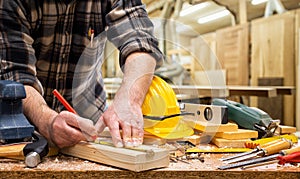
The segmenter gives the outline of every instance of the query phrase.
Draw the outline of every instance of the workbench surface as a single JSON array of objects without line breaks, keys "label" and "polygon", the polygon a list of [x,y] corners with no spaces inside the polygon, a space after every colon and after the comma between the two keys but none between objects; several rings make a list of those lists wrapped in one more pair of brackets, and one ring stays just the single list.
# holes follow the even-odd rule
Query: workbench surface
[{"label": "workbench surface", "polygon": [[76,158],[60,154],[56,156],[47,157],[35,168],[31,169],[25,167],[24,161],[20,161],[11,159],[0,159],[0,178],[15,178],[19,177],[24,178],[94,178],[168,178],[226,178],[271,178],[273,179],[278,178],[282,179],[283,178],[293,179],[300,178],[300,166],[293,165],[289,164],[284,166],[278,166],[277,164],[273,164],[245,170],[238,169],[222,170],[218,170],[217,167],[223,165],[219,160],[220,157],[230,154],[202,154],[205,160],[203,163],[199,160],[190,160],[189,164],[181,162],[175,163],[171,162],[168,168],[157,169],[148,171],[140,172],[139,173],[115,168]]}]

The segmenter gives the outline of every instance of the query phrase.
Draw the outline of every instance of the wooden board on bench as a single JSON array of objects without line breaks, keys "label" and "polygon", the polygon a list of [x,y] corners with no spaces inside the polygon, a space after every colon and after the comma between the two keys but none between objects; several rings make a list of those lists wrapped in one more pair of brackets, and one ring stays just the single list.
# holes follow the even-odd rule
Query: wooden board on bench
[{"label": "wooden board on bench", "polygon": [[82,142],[74,146],[62,149],[60,152],[64,154],[84,159],[104,164],[109,165],[120,168],[131,170],[136,172],[158,168],[168,167],[169,163],[169,152],[168,150],[146,145],[142,145],[137,148],[143,150],[152,151],[150,152],[140,151],[124,148],[117,148],[112,146],[86,142]]}]

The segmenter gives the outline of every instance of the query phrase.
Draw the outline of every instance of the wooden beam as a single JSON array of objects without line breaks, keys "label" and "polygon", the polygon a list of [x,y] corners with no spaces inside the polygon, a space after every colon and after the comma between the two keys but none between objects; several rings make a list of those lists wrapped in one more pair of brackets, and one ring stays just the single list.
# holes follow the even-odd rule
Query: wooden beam
[{"label": "wooden beam", "polygon": [[229,95],[232,96],[254,96],[269,97],[273,97],[277,96],[277,92],[275,88],[271,87],[266,87],[248,86],[228,86],[229,91]]},{"label": "wooden beam", "polygon": [[[162,149],[155,147],[143,145],[138,147],[138,150],[134,150],[125,148],[117,148],[112,146],[86,142],[82,142],[74,146],[62,149],[60,152],[64,154],[84,159],[116,167],[131,170],[137,172],[157,168],[168,167],[169,163],[169,151],[165,149]],[[151,152],[145,152],[149,150]]]},{"label": "wooden beam", "polygon": [[276,90],[278,95],[292,95],[296,94],[296,90],[295,86],[271,86],[274,87]]},{"label": "wooden beam", "polygon": [[175,85],[173,85],[171,86],[176,94],[180,94],[189,95],[192,97],[227,97],[229,93],[227,88],[222,86],[218,87],[210,86],[193,86],[183,85],[179,86]]},{"label": "wooden beam", "polygon": [[257,138],[258,136],[258,132],[254,130],[242,129],[238,129],[237,131],[223,132],[217,132],[215,135],[215,137],[220,138],[232,140],[239,139],[246,139]]},{"label": "wooden beam", "polygon": [[243,24],[247,23],[247,0],[240,0],[238,1],[239,3],[239,20],[240,24]]}]

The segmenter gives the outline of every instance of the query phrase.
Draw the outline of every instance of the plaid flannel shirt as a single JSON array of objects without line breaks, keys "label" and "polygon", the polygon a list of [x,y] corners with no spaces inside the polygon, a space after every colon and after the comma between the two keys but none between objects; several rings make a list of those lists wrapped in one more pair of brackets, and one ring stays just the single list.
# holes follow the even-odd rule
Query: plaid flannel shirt
[{"label": "plaid flannel shirt", "polygon": [[[147,52],[155,58],[160,65],[164,57],[158,48],[157,40],[153,36],[153,26],[147,15],[144,5],[138,0],[30,0],[0,0],[0,62],[1,66],[0,75],[0,80],[14,80],[34,87],[43,95],[48,105],[57,111],[61,111],[64,107],[52,96],[52,90],[57,88],[80,115],[96,121],[101,114],[105,109],[105,94],[101,74],[101,67],[103,60],[103,52],[106,39],[110,40],[120,51],[120,66],[123,66],[128,55],[134,52]],[[93,42],[91,45],[91,32],[95,32]]]}]

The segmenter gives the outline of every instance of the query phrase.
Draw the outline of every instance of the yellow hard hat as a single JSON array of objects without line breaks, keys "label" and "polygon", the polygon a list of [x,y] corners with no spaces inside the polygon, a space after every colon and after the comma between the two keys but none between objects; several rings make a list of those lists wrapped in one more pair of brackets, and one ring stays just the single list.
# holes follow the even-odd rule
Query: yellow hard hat
[{"label": "yellow hard hat", "polygon": [[[178,105],[176,96],[171,86],[166,82],[158,76],[154,76],[151,84],[142,106],[143,115],[150,116],[166,116],[174,114],[180,114],[180,109]],[[144,130],[147,132],[159,137],[167,139],[175,139],[184,137],[189,136],[193,134],[193,129],[186,124],[183,120],[181,120],[182,116],[175,116],[177,117],[168,118],[164,120],[160,121],[153,120],[144,118]]]}]

